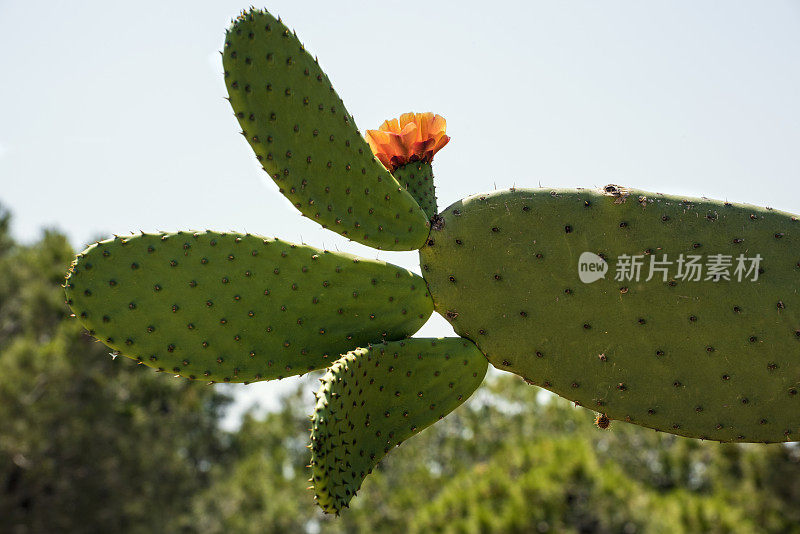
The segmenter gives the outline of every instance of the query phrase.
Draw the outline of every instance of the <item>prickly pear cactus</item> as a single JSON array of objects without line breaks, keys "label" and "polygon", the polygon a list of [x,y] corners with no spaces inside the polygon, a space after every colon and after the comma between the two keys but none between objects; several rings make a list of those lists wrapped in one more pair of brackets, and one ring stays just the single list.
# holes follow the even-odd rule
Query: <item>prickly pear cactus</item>
[{"label": "prickly pear cactus", "polygon": [[[489,363],[598,412],[597,425],[605,429],[614,418],[688,437],[725,441],[770,442],[800,439],[800,248],[796,217],[776,211],[700,199],[684,199],[607,185],[602,191],[518,189],[469,197],[438,213],[432,169],[433,156],[449,142],[443,117],[430,113],[407,113],[361,135],[318,63],[282,22],[263,10],[250,10],[239,15],[226,34],[223,61],[230,102],[243,134],[264,169],[303,215],[353,240],[381,249],[419,250],[423,277],[394,265],[248,234],[194,232],[118,237],[94,244],[76,257],[65,283],[67,303],[90,333],[118,353],[160,370],[191,379],[238,382],[274,379],[328,367],[312,418],[311,465],[316,498],[323,511],[337,513],[348,505],[365,478],[389,450],[456,409],[479,387]],[[409,339],[436,309],[462,337],[449,339]]]}]

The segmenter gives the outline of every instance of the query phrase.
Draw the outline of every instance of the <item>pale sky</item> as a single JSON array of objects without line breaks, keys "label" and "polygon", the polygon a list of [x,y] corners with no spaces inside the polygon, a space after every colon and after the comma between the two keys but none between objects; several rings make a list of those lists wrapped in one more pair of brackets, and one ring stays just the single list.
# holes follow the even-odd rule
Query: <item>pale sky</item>
[{"label": "pale sky", "polygon": [[[316,55],[362,131],[406,111],[433,111],[446,117],[451,143],[437,155],[434,166],[440,209],[469,194],[505,187],[597,187],[612,183],[658,192],[745,202],[800,213],[800,1],[565,1],[339,2],[276,0],[264,6],[294,28],[311,53]],[[420,272],[416,253],[380,252],[351,243],[301,217],[260,169],[226,102],[219,52],[229,20],[247,4],[229,0],[56,1],[0,0],[0,201],[14,212],[14,236],[23,241],[35,240],[43,226],[59,227],[78,249],[94,237],[137,230],[206,229],[247,231],[384,259]],[[247,385],[245,399],[274,399],[275,392],[296,383]],[[452,335],[444,320],[435,315],[420,335]]]}]

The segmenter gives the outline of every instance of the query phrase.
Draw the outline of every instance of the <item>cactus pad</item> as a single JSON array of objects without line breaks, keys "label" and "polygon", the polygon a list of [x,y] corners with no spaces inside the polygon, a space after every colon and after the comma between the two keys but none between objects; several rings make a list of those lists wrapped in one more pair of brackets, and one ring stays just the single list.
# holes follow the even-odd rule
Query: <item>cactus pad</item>
[{"label": "cactus pad", "polygon": [[418,161],[409,163],[394,170],[392,173],[399,183],[408,190],[423,210],[428,218],[430,218],[437,214],[438,209],[435,191],[434,180],[431,163],[427,162]]},{"label": "cactus pad", "polygon": [[68,303],[85,328],[108,346],[151,367],[190,378],[230,382],[246,382],[284,377],[329,366],[343,352],[371,342],[402,339],[414,333],[431,314],[432,304],[423,279],[405,269],[382,262],[251,235],[180,232],[176,234],[150,234],[107,240],[91,246],[76,258],[65,285]]},{"label": "cactus pad", "polygon": [[[421,254],[422,267],[438,312],[445,316],[458,334],[474,341],[494,366],[520,375],[528,380],[609,417],[685,436],[723,441],[756,442],[790,441],[800,439],[800,223],[795,217],[773,210],[700,199],[686,199],[608,186],[603,190],[513,190],[469,197],[446,209]],[[700,280],[679,276],[677,264],[648,276],[652,265],[664,267],[659,261],[675,260],[700,255],[706,267],[716,255],[733,260],[727,278],[707,279],[710,271],[703,270]],[[579,279],[579,258],[586,251],[608,261],[606,275],[588,284]],[[626,257],[638,256],[643,265],[639,280],[618,275]],[[762,258],[755,269],[752,260],[741,282],[735,272],[738,257]]]},{"label": "cactus pad", "polygon": [[376,248],[391,250],[413,250],[421,247],[428,233],[428,219],[413,198],[377,160],[317,62],[283,23],[264,11],[252,10],[241,15],[227,32],[223,60],[229,99],[244,135],[264,169],[274,180],[282,192],[303,215],[348,238]]},{"label": "cactus pad", "polygon": [[337,361],[323,378],[312,423],[312,473],[318,504],[327,512],[337,512],[347,505],[360,487],[364,478],[393,447],[439,420],[463,403],[481,384],[487,369],[487,360],[472,342],[460,338],[426,339],[418,338],[358,349],[350,352]]}]

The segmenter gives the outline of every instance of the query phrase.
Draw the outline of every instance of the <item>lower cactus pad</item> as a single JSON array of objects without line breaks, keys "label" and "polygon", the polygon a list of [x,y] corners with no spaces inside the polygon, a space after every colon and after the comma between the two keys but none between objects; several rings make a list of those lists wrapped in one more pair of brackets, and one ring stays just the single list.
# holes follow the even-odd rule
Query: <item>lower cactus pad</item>
[{"label": "lower cactus pad", "polygon": [[441,419],[468,399],[481,383],[489,363],[471,341],[457,338],[433,339],[416,338],[353,350],[336,362],[322,380],[312,421],[312,470],[317,502],[327,512],[336,513],[348,505],[366,477],[391,448]]}]

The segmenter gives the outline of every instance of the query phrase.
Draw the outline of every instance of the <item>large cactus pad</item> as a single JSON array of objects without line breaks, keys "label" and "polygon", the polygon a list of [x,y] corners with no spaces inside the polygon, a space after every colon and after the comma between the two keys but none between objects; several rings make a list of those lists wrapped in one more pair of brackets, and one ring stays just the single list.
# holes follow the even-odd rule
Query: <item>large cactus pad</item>
[{"label": "large cactus pad", "polygon": [[[445,209],[421,255],[424,275],[432,293],[437,311],[449,320],[457,333],[474,341],[496,367],[522,375],[530,381],[610,417],[681,435],[724,441],[783,441],[800,439],[800,223],[790,215],[767,209],[700,199],[685,199],[609,186],[603,190],[513,190],[469,197]],[[584,267],[585,283],[578,276],[582,255]]]},{"label": "large cactus pad", "polygon": [[99,242],[80,254],[71,269],[65,286],[69,306],[88,330],[112,349],[150,366],[187,377],[229,382],[246,382],[284,377],[329,366],[342,353],[371,342],[402,339],[414,333],[428,318],[433,308],[423,279],[405,269],[382,262],[251,235],[180,232],[176,234],[147,234]]}]

